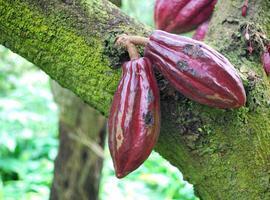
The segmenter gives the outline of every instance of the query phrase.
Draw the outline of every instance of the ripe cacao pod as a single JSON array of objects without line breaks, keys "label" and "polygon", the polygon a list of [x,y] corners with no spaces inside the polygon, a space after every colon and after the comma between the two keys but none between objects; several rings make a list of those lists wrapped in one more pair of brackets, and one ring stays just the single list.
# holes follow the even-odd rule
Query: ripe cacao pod
[{"label": "ripe cacao pod", "polygon": [[171,84],[173,86],[184,95],[189,98],[200,103],[219,108],[235,108],[243,106],[245,104],[246,98],[245,91],[241,80],[237,72],[229,61],[217,51],[203,43],[189,38],[168,33],[163,31],[157,30],[152,33],[145,48],[145,57],[149,58],[157,68]]},{"label": "ripe cacao pod", "polygon": [[129,61],[123,64],[123,73],[116,92],[114,96],[108,121],[109,139],[109,147],[117,177],[122,178],[137,168],[147,159],[158,139],[160,128],[160,112],[159,91],[152,67],[150,61],[146,58],[140,58]]},{"label": "ripe cacao pod", "polygon": [[[262,54],[261,59],[262,63],[265,71],[268,77],[269,75],[270,77],[270,53],[267,51],[266,51]],[[269,49],[270,51],[270,48]]]},{"label": "ripe cacao pod", "polygon": [[196,40],[202,41],[202,39],[203,41],[207,33],[209,25],[210,20],[208,20],[204,22],[200,25],[198,27],[192,38]]},{"label": "ripe cacao pod", "polygon": [[157,29],[163,30],[168,32],[177,33],[181,33],[190,31],[196,28],[200,24],[209,19],[214,9],[217,0],[156,0],[155,4],[154,15],[155,24]]},{"label": "ripe cacao pod", "polygon": [[242,7],[242,16],[245,17],[246,17],[248,8],[248,0],[245,0],[244,3],[244,5]]}]

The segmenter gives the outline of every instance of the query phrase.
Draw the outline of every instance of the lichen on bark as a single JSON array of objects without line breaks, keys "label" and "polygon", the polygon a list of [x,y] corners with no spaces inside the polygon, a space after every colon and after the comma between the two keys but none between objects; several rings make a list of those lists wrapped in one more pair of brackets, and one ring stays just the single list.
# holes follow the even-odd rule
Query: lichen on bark
[{"label": "lichen on bark", "polygon": [[[251,1],[247,18],[241,18],[241,10],[242,0],[220,0],[215,11],[206,42],[228,57],[241,74],[248,97],[246,106],[236,110],[221,110],[207,107],[188,100],[168,86],[161,92],[162,124],[160,138],[156,148],[159,153],[182,171],[185,178],[195,185],[195,191],[201,199],[231,199],[248,200],[261,199],[266,200],[270,199],[269,177],[270,173],[270,108],[269,104],[270,96],[270,87],[269,82],[264,73],[257,54],[250,56],[243,54],[245,45],[239,30],[242,23],[254,23],[261,28],[269,38],[270,20],[269,16],[270,2],[265,0]],[[19,0],[0,0],[0,43],[34,63],[62,85],[76,93],[78,96],[104,114],[108,114],[110,103],[118,82],[121,71],[111,69],[127,58],[124,51],[113,46],[116,35],[122,32],[146,36],[150,33],[148,28],[124,15],[113,5],[104,0],[89,0],[73,1],[72,4],[54,0],[47,1]],[[160,82],[164,81],[158,76]]]},{"label": "lichen on bark", "polygon": [[[26,58],[38,66],[56,80],[63,86],[72,90],[85,101],[104,114],[108,113],[112,96],[115,90],[121,71],[110,69],[120,63],[118,54],[126,54],[122,51],[111,47],[116,35],[125,32],[124,24],[132,23],[135,25],[127,31],[134,33],[140,30],[142,34],[146,32],[144,26],[137,24],[130,19],[126,19],[113,5],[102,7],[102,2],[96,1],[84,1],[73,4],[67,4],[63,2],[55,1],[18,1],[0,1],[1,22],[9,22],[1,24],[1,33],[0,40],[3,45]],[[106,49],[113,49],[116,54],[108,56],[109,51]],[[118,14],[118,18],[109,18],[113,13]],[[106,79],[100,80],[106,75]],[[108,53],[105,56],[104,52]]]}]

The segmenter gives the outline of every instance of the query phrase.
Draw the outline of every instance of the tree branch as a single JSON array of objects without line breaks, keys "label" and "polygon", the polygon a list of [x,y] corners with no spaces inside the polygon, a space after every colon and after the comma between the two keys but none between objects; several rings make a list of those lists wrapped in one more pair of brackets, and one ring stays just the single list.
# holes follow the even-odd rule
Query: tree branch
[{"label": "tree branch", "polygon": [[110,0],[110,2],[111,2],[117,6],[120,7],[121,5],[121,0]]},{"label": "tree branch", "polygon": [[112,96],[113,96],[118,80],[120,74],[120,70],[114,70],[110,68],[120,67],[122,61],[128,59],[128,54],[122,49],[118,49],[114,47],[115,36],[125,32],[128,33],[143,35],[150,32],[145,26],[122,14],[118,8],[111,3],[106,1],[74,1],[66,3],[57,0],[45,1],[42,0],[10,1],[1,0],[0,10],[1,14],[0,41],[3,45],[26,58],[38,66],[64,87],[71,90],[92,106],[104,114],[108,113]]},{"label": "tree branch", "polygon": [[[258,53],[249,58],[245,52],[246,45],[239,31],[242,24],[249,23],[261,26],[269,36],[270,30],[269,12],[270,2],[261,0],[251,2],[247,18],[241,18],[241,10],[242,0],[220,0],[217,7],[217,11],[211,23],[208,43],[215,47],[228,57],[241,73],[248,96],[247,106],[237,110],[220,110],[203,106],[191,101],[176,93],[168,86],[161,94],[162,122],[161,135],[156,150],[184,173],[185,178],[195,185],[196,193],[203,199],[269,199],[270,195],[269,181],[270,165],[270,115],[269,102],[270,90],[269,81],[264,74],[261,66],[258,62]],[[34,63],[63,86],[71,90],[89,104],[104,114],[108,114],[109,107],[120,76],[121,70],[111,69],[119,65],[123,60],[127,59],[127,53],[113,45],[116,36],[122,33],[127,33],[146,36],[150,33],[150,29],[126,16],[122,13],[112,4],[104,0],[59,1],[55,0],[46,1],[42,0],[0,0],[0,43]]]}]

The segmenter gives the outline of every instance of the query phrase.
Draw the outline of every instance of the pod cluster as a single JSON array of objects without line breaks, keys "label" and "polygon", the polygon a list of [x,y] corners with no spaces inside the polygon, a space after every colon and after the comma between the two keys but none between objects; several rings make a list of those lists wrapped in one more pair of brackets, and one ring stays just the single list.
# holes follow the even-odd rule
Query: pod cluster
[{"label": "pod cluster", "polygon": [[[183,0],[173,1],[157,0],[155,8],[155,18],[157,27],[166,31],[183,32],[193,29],[200,25],[197,35],[193,39],[173,34],[160,30],[156,30],[147,38],[136,36],[119,36],[118,40],[122,41],[124,45],[129,53],[131,60],[123,64],[122,69],[122,76],[114,96],[108,120],[109,142],[109,147],[117,177],[122,178],[139,167],[148,157],[157,142],[160,130],[160,108],[159,91],[153,70],[153,66],[168,80],[173,87],[188,98],[199,103],[209,106],[223,109],[228,108],[238,108],[245,105],[246,99],[246,94],[241,79],[233,65],[221,54],[209,46],[197,40],[202,40],[207,30],[210,15],[212,14],[216,0],[190,1]],[[140,58],[138,53],[134,49],[135,45],[141,45],[145,46],[144,57]],[[270,57],[268,51],[262,58],[265,68],[269,70]]]}]

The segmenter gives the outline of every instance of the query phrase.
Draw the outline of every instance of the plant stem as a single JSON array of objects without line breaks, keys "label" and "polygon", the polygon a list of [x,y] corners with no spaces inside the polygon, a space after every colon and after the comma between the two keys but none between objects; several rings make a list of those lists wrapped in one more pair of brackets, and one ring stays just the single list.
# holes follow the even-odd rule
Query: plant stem
[{"label": "plant stem", "polygon": [[118,45],[120,45],[126,48],[129,54],[130,60],[138,59],[140,56],[136,47],[129,39],[129,36],[128,36],[124,34],[125,35],[121,35],[117,38],[116,43]]},{"label": "plant stem", "polygon": [[146,46],[149,41],[149,38],[138,36],[127,36],[128,40],[134,44],[137,45],[141,45]]},{"label": "plant stem", "polygon": [[132,60],[140,58],[140,56],[136,47],[133,43],[129,42],[127,42],[126,47],[129,54],[130,60]]}]

